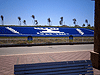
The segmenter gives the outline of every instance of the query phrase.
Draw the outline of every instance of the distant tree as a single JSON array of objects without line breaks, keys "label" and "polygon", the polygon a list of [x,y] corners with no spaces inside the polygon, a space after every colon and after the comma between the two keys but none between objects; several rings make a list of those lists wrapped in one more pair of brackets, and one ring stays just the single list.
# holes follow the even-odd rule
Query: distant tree
[{"label": "distant tree", "polygon": [[75,27],[81,27],[79,25],[75,25]]},{"label": "distant tree", "polygon": [[63,17],[59,18],[62,20],[60,21],[63,21]]},{"label": "distant tree", "polygon": [[88,28],[89,27],[92,25],[88,24]]},{"label": "distant tree", "polygon": [[37,22],[37,20],[34,21]]},{"label": "distant tree", "polygon": [[86,25],[84,24],[81,26],[84,27]]},{"label": "distant tree", "polygon": [[73,21],[75,22],[73,22],[76,26],[76,19],[74,17]]},{"label": "distant tree", "polygon": [[70,26],[64,25],[61,26],[65,27],[69,27]]},{"label": "distant tree", "polygon": [[88,25],[88,20],[86,18],[85,22],[87,23],[87,27]]},{"label": "distant tree", "polygon": [[38,22],[36,22],[36,24],[37,26]]},{"label": "distant tree", "polygon": [[22,18],[18,17],[20,24],[19,24],[21,27],[21,19]]},{"label": "distant tree", "polygon": [[35,25],[39,24],[38,23],[36,19],[35,21]]},{"label": "distant tree", "polygon": [[75,18],[72,20],[76,22],[76,19]]},{"label": "distant tree", "polygon": [[61,19],[61,25],[63,25],[63,17],[59,18]]},{"label": "distant tree", "polygon": [[34,26],[35,24],[35,16],[34,15],[30,16],[34,19]]},{"label": "distant tree", "polygon": [[51,22],[50,18],[48,18],[49,25],[50,27],[50,22]]},{"label": "distant tree", "polygon": [[60,25],[62,25],[62,21],[59,21]]},{"label": "distant tree", "polygon": [[94,28],[94,26],[91,27]]},{"label": "distant tree", "polygon": [[76,24],[75,20],[73,23],[76,25]]},{"label": "distant tree", "polygon": [[23,21],[24,25],[26,25],[26,20]]},{"label": "distant tree", "polygon": [[4,22],[4,18],[3,15],[1,15],[2,25],[4,25],[3,20]]}]

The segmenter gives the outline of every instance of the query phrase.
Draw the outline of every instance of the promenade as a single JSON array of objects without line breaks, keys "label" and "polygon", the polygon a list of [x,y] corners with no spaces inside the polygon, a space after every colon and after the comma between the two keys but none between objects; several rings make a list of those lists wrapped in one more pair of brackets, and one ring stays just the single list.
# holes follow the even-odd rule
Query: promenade
[{"label": "promenade", "polygon": [[[52,52],[53,51],[49,52],[40,52],[34,53],[20,54],[14,54],[8,55],[10,54],[6,55],[8,54],[2,55],[0,55],[0,75],[14,75],[14,65],[17,64],[30,64],[39,63],[50,62],[54,62],[69,61],[84,60],[90,60],[90,51],[93,51],[91,50],[86,50],[88,51],[84,50],[80,51],[82,50],[78,51],[62,51],[56,52],[58,51]],[[94,68],[93,71],[94,69],[94,74],[96,75],[100,75],[100,70],[98,70]]]}]

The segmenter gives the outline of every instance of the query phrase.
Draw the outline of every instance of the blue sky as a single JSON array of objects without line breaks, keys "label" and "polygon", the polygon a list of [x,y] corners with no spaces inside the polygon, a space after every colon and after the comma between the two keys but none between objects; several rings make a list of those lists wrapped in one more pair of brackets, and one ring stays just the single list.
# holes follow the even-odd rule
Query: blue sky
[{"label": "blue sky", "polygon": [[[52,25],[54,26],[61,25],[59,24],[60,18],[61,17],[63,17],[63,21],[64,21],[66,25],[70,26],[74,26],[73,21],[72,19],[76,18],[77,22],[75,23],[77,24],[81,26],[82,26],[83,23],[87,25],[85,22],[85,19],[87,19],[90,25],[93,26],[94,26],[94,11],[95,5],[94,1],[88,0],[0,0],[0,15],[3,15],[4,17],[4,24],[7,25],[19,25],[18,22],[18,17],[21,17],[22,25],[24,25],[23,22],[23,20],[26,20],[26,24],[29,25],[33,25],[32,20],[33,20],[31,16],[34,15],[36,20],[38,21],[38,25],[48,25],[47,23],[47,19],[50,18],[52,22]],[[1,23],[1,18],[0,20],[0,25]]]}]

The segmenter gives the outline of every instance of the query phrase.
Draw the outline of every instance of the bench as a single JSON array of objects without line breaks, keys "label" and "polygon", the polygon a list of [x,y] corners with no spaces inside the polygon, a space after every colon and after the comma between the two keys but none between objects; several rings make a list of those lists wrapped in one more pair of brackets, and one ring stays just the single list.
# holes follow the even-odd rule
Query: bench
[{"label": "bench", "polygon": [[95,75],[93,73],[93,69],[92,65],[91,60],[82,60],[78,61],[70,61],[58,62],[54,62],[42,63],[28,64],[24,64],[14,65],[14,74],[17,75],[50,75],[48,74],[53,75]]}]

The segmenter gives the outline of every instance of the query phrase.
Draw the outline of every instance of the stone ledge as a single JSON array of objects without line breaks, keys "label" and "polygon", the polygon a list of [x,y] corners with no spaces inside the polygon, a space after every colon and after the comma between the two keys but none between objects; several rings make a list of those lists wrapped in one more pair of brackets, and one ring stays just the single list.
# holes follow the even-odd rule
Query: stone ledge
[{"label": "stone ledge", "polygon": [[92,66],[95,68],[100,70],[100,54],[96,52],[91,51],[90,54],[91,54],[90,57],[91,55]]}]

